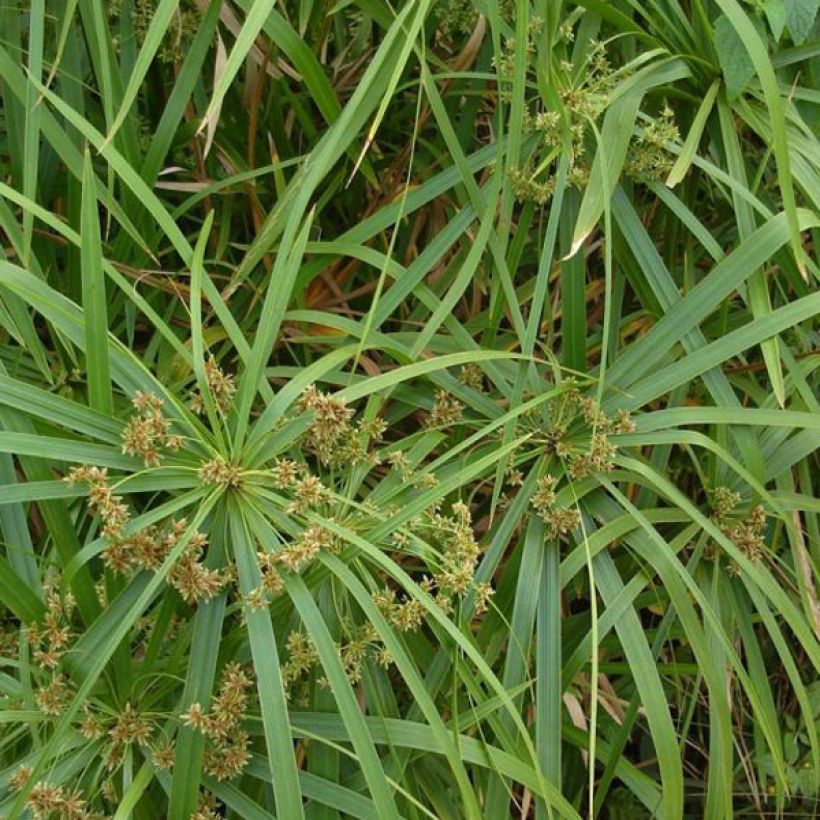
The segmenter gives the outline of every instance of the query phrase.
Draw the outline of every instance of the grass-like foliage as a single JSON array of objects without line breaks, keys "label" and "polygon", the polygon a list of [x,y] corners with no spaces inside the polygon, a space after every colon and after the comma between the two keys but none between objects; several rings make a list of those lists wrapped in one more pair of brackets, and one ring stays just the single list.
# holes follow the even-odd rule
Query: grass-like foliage
[{"label": "grass-like foliage", "polygon": [[293,820],[816,817],[820,795],[820,554],[817,243],[820,238],[820,34],[816,0],[340,0],[9,0],[0,7],[0,234],[0,816],[35,820],[265,818]]}]

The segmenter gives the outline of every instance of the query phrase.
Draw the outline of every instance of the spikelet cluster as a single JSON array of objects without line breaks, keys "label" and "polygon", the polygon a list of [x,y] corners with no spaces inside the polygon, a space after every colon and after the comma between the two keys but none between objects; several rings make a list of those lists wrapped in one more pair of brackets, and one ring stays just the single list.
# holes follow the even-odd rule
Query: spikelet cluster
[{"label": "spikelet cluster", "polygon": [[[375,628],[369,622],[360,626],[346,625],[345,632],[345,641],[338,649],[340,658],[344,672],[350,683],[355,685],[361,681],[364,667],[366,661],[376,647],[377,635]],[[327,681],[320,678],[319,683],[325,686],[329,685]],[[383,649],[377,652],[382,653]]]},{"label": "spikelet cluster", "polygon": [[138,391],[131,401],[135,410],[121,433],[123,454],[139,457],[147,468],[159,465],[163,450],[174,452],[179,450],[183,442],[182,437],[171,433],[171,422],[163,414],[162,409],[163,403],[161,399],[150,392]]},{"label": "spikelet cluster", "polygon": [[53,669],[57,667],[68,646],[71,636],[71,618],[75,604],[73,595],[69,592],[61,595],[58,590],[58,583],[55,581],[46,588],[46,611],[41,622],[30,623],[27,628],[27,635],[35,662],[43,669]]},{"label": "spikelet cluster", "polygon": [[[518,200],[543,205],[552,198],[557,182],[557,169],[554,162],[549,160],[549,155],[569,138],[569,150],[562,153],[569,161],[567,182],[576,187],[586,186],[589,176],[589,167],[586,161],[587,143],[592,141],[592,123],[596,122],[608,106],[611,92],[616,80],[603,42],[595,41],[590,44],[586,67],[579,73],[567,59],[559,61],[556,79],[562,86],[560,94],[565,120],[557,110],[545,109],[525,112],[524,130],[540,137],[541,146],[530,155],[522,166],[510,169],[510,184]],[[559,36],[566,42],[571,42],[573,35],[571,26],[563,29]],[[541,156],[547,152],[546,162]]]},{"label": "spikelet cluster", "polygon": [[318,662],[318,653],[307,635],[299,630],[295,630],[290,632],[286,641],[287,659],[281,666],[281,673],[283,684],[287,686],[307,674]]},{"label": "spikelet cluster", "polygon": [[443,38],[450,38],[456,35],[462,35],[469,34],[476,25],[478,18],[478,12],[472,0],[447,0],[437,5],[438,29]]},{"label": "spikelet cluster", "polygon": [[456,399],[450,396],[445,390],[441,389],[436,391],[434,403],[431,410],[425,421],[425,426],[429,429],[447,428],[457,423],[461,420],[463,412],[463,405]]},{"label": "spikelet cluster", "polygon": [[115,539],[121,534],[123,526],[128,522],[130,515],[128,508],[121,496],[115,494],[109,483],[107,469],[94,466],[81,465],[71,469],[63,480],[71,486],[78,484],[86,484],[88,488],[88,504],[90,511],[101,519],[101,531],[103,536],[108,539]]},{"label": "spikelet cluster", "polygon": [[646,125],[641,135],[631,145],[625,168],[627,174],[638,178],[658,180],[668,175],[674,162],[674,155],[666,148],[667,144],[679,141],[680,135],[675,119],[674,113],[669,106],[665,106],[656,119]]},{"label": "spikelet cluster", "polygon": [[555,192],[556,182],[555,176],[551,175],[542,180],[537,179],[537,173],[530,166],[510,168],[509,175],[511,187],[517,199],[522,202],[531,202],[540,206],[546,204],[551,198]]},{"label": "spikelet cluster", "polygon": [[38,689],[35,698],[38,707],[44,714],[52,716],[60,716],[71,701],[74,695],[74,690],[68,678],[62,672],[52,676],[48,683]]},{"label": "spikelet cluster", "polygon": [[196,810],[190,815],[189,820],[221,820],[222,816],[217,810],[218,806],[216,798],[211,794],[207,792],[200,792],[198,797]]},{"label": "spikelet cluster", "polygon": [[[86,808],[86,802],[78,791],[71,790],[45,781],[38,781],[32,788],[26,800],[26,805],[35,820],[90,820],[94,815]],[[13,790],[18,791],[23,788],[31,772],[24,767],[17,770],[10,783]]]},{"label": "spikelet cluster", "polygon": [[439,588],[444,593],[459,596],[465,595],[473,585],[475,570],[481,552],[473,533],[472,517],[468,506],[460,501],[453,504],[451,514],[447,516],[437,512],[432,515],[432,528],[441,551],[441,566],[434,576]]},{"label": "spikelet cluster", "polygon": [[287,491],[290,498],[287,510],[290,514],[303,514],[309,511],[318,511],[332,501],[332,495],[329,489],[318,476],[311,473],[305,465],[301,465],[288,458],[279,458],[274,462],[271,472],[273,485],[276,489]]},{"label": "spikelet cluster", "polygon": [[219,486],[225,489],[235,489],[240,487],[242,482],[242,469],[237,465],[229,462],[220,454],[211,459],[202,463],[198,471],[198,475],[201,481],[206,484]]},{"label": "spikelet cluster", "polygon": [[[358,625],[343,620],[342,629],[344,640],[335,646],[340,661],[345,674],[352,685],[361,681],[365,663],[370,658],[382,663],[386,655],[384,647],[380,644],[376,630],[371,623]],[[309,636],[299,630],[293,630],[288,636],[286,643],[287,659],[281,668],[282,680],[285,687],[289,688],[289,697],[299,703],[298,693],[294,687],[301,681],[305,680],[318,665],[319,661],[318,653]],[[329,681],[323,675],[317,675],[316,681],[320,686],[329,687]]]},{"label": "spikelet cluster", "polygon": [[[174,564],[167,576],[168,581],[188,604],[209,600],[219,594],[229,578],[228,574],[215,569],[208,569],[201,559],[208,543],[202,533],[194,533],[189,539],[180,557]],[[175,532],[181,534],[183,528],[176,525]]]},{"label": "spikelet cluster", "polygon": [[370,448],[371,444],[380,442],[387,425],[382,419],[362,419],[354,424],[352,420],[354,412],[345,400],[325,394],[314,385],[310,385],[301,395],[296,405],[299,412],[310,412],[311,420],[302,445],[324,466],[333,468],[358,464],[376,465],[377,458]]},{"label": "spikelet cluster", "polygon": [[151,754],[151,758],[154,766],[161,771],[170,771],[173,766],[175,758],[175,747],[173,743],[169,741],[162,741],[153,747]]},{"label": "spikelet cluster", "polygon": [[192,703],[187,711],[181,717],[184,724],[201,732],[208,740],[204,761],[205,770],[218,780],[230,779],[241,774],[249,760],[249,735],[240,728],[246,716],[249,699],[248,689],[252,686],[252,679],[238,663],[230,663],[224,669],[218,691],[208,712],[198,703]]},{"label": "spikelet cluster", "polygon": [[633,432],[636,426],[627,412],[621,411],[614,417],[608,417],[592,398],[584,396],[574,386],[570,386],[563,394],[549,404],[549,429],[537,431],[537,438],[543,443],[545,455],[555,456],[566,463],[567,472],[572,479],[579,479],[591,474],[610,471],[614,468],[617,448],[611,437]]},{"label": "spikelet cluster", "polygon": [[106,748],[106,764],[109,770],[113,770],[119,767],[122,762],[126,749],[132,745],[148,746],[153,731],[153,727],[150,721],[128,701],[107,730],[106,734],[109,742]]},{"label": "spikelet cluster", "polygon": [[[766,516],[764,508],[760,505],[753,506],[746,514],[737,514],[737,508],[742,500],[740,494],[724,486],[715,487],[712,503],[712,516],[722,531],[750,561],[759,561],[765,554],[765,542]],[[739,568],[733,564],[730,569],[734,573],[739,573]]]},{"label": "spikelet cluster", "polygon": [[[409,458],[405,452],[398,450],[390,451],[386,456],[386,460],[395,471],[400,474],[403,481],[408,484],[412,484],[416,489],[423,490],[437,486],[438,480],[434,472],[428,469],[420,471],[415,470]],[[400,537],[401,533],[396,533],[396,537]]]},{"label": "spikelet cluster", "polygon": [[484,373],[478,365],[474,363],[468,363],[461,368],[459,375],[459,381],[466,386],[479,391],[484,390]]},{"label": "spikelet cluster", "polygon": [[[227,414],[231,407],[236,390],[235,381],[233,375],[224,373],[212,355],[209,355],[204,364],[205,378],[208,390],[217,409],[223,414]],[[199,391],[193,391],[190,402],[190,409],[197,414],[203,413],[205,408],[204,399]]]},{"label": "spikelet cluster", "polygon": [[[440,608],[447,613],[453,610],[454,599],[463,597],[470,591],[477,592],[484,605],[492,592],[490,588],[475,582],[475,571],[482,551],[475,537],[471,512],[467,504],[457,500],[452,506],[449,514],[444,514],[436,504],[410,523],[410,531],[427,542],[433,549],[436,557],[430,573],[419,582],[422,589],[432,595]],[[409,601],[396,607],[386,609],[385,613],[398,629],[411,629],[418,625],[421,611],[419,602]],[[406,534],[399,533],[401,538],[394,538],[394,543],[401,549],[409,540]]]},{"label": "spikelet cluster", "polygon": [[[115,573],[124,574],[136,569],[153,571],[159,568],[183,537],[189,526],[188,521],[184,519],[172,520],[162,525],[150,526],[109,541],[103,553],[106,565]],[[178,590],[183,599],[190,604],[211,598],[219,592],[225,580],[218,571],[207,569],[200,560],[208,542],[202,533],[195,532],[190,535],[182,553],[168,573],[167,581]]]},{"label": "spikelet cluster", "polygon": [[373,593],[371,597],[381,613],[390,624],[400,631],[405,632],[414,630],[420,627],[424,620],[425,608],[418,599],[408,597],[401,600],[395,591],[389,587],[385,587]]},{"label": "spikelet cluster", "polygon": [[286,547],[274,554],[279,564],[293,572],[297,572],[310,562],[323,550],[333,553],[338,553],[340,546],[338,539],[327,529],[317,524],[310,524]]},{"label": "spikelet cluster", "polygon": [[575,508],[557,507],[557,497],[555,489],[558,483],[557,478],[550,474],[546,474],[538,479],[535,491],[531,499],[531,505],[547,526],[547,537],[553,540],[558,539],[569,534],[579,526],[581,520],[579,511]]},{"label": "spikelet cluster", "polygon": [[750,561],[759,561],[765,553],[765,545],[764,536],[766,524],[766,515],[762,506],[757,505],[750,511],[746,517],[727,528],[726,534],[732,541],[744,554]]},{"label": "spikelet cluster", "polygon": [[712,501],[712,517],[719,522],[724,521],[729,518],[742,499],[740,493],[733,491],[730,488],[720,485],[715,488]]},{"label": "spikelet cluster", "polygon": [[0,623],[0,656],[14,660],[18,657],[19,637],[19,625],[15,622],[10,623]]},{"label": "spikelet cluster", "polygon": [[341,547],[341,541],[326,528],[317,524],[309,524],[290,542],[277,551],[257,551],[257,561],[261,574],[261,584],[246,597],[245,603],[253,609],[260,609],[266,607],[269,599],[274,598],[280,594],[284,586],[281,571],[297,573],[309,566],[323,550],[337,555]]}]

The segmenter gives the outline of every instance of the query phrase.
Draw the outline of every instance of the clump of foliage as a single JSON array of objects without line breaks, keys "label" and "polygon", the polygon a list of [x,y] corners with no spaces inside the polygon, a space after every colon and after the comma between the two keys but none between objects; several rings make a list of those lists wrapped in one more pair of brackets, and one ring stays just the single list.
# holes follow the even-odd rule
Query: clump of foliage
[{"label": "clump of foliage", "polygon": [[817,1],[566,5],[520,0],[424,0],[397,3],[239,0],[27,1],[0,9],[0,224],[6,256],[0,265],[0,817],[44,818],[464,818],[813,816],[820,793],[820,560],[817,241],[820,231]]}]

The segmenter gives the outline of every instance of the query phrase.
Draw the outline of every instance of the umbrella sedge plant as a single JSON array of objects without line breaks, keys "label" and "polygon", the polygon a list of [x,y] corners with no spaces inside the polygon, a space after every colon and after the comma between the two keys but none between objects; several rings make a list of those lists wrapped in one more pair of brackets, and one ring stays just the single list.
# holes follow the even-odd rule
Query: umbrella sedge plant
[{"label": "umbrella sedge plant", "polygon": [[405,3],[241,0],[33,0],[0,9],[2,179],[0,191],[0,617],[0,816],[75,820],[91,818],[503,818],[813,816],[820,788],[820,638],[816,356],[818,198],[816,4],[546,3],[528,0],[413,0]]}]

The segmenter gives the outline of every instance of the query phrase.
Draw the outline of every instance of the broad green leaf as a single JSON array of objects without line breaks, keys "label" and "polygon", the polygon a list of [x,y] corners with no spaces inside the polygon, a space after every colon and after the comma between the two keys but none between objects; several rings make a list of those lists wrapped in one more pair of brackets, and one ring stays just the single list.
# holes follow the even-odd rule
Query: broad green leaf
[{"label": "broad green leaf", "polygon": [[783,0],[785,7],[786,24],[793,43],[798,46],[804,42],[811,32],[820,6],[819,0]]},{"label": "broad green leaf", "polygon": [[755,67],[735,28],[724,14],[715,21],[715,47],[724,78],[728,98],[731,102],[742,93],[755,73]]}]

